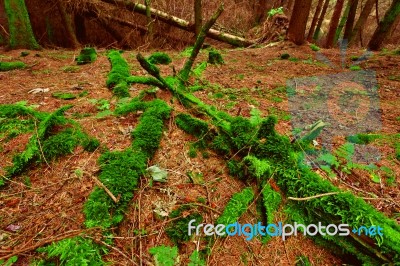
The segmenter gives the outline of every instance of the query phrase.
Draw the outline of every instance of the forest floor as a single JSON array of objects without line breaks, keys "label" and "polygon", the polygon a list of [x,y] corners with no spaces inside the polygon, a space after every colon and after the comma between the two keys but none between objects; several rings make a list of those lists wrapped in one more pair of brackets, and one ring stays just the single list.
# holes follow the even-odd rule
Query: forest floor
[{"label": "forest floor", "polygon": [[[148,165],[157,165],[168,172],[167,182],[150,184],[150,177],[144,176],[124,219],[118,228],[113,228],[113,247],[103,259],[115,265],[132,265],[141,261],[151,266],[153,260],[148,251],[152,246],[173,245],[165,233],[168,221],[157,219],[154,210],[160,206],[170,210],[185,204],[192,204],[203,217],[203,222],[214,223],[233,194],[248,186],[256,185],[230,177],[224,159],[211,150],[206,157],[199,153],[194,159],[188,155],[190,143],[196,140],[178,128],[174,121],[174,115],[185,109],[168,91],[158,90],[156,96],[165,100],[173,107],[172,117],[165,125],[164,135],[159,149]],[[106,110],[113,110],[119,102],[105,85],[110,66],[105,50],[98,50],[98,59],[92,64],[77,66],[74,60],[80,51],[54,50],[31,51],[28,56],[21,57],[21,50],[7,51],[1,50],[0,61],[23,61],[29,66],[24,69],[0,73],[0,105],[26,101],[28,105],[35,105],[37,110],[51,112],[67,104],[73,104],[73,108],[66,111],[66,116],[80,123],[88,134],[96,138],[111,151],[122,150],[131,144],[130,133],[138,121],[138,115],[132,114],[122,117],[114,117]],[[16,251],[20,260],[14,265],[23,265],[44,255],[34,251],[39,243],[50,243],[53,239],[85,230],[82,208],[95,184],[94,178],[100,169],[97,160],[101,154],[100,148],[91,154],[78,147],[72,154],[48,163],[34,166],[23,175],[13,179],[0,190],[0,257]],[[315,59],[317,54],[306,45],[298,47],[287,43],[281,43],[276,46],[250,49],[221,50],[225,65],[208,65],[199,80],[204,84],[202,89],[194,93],[201,100],[233,115],[249,116],[253,107],[260,110],[263,116],[274,114],[279,120],[276,130],[292,138],[290,103],[286,91],[287,81],[295,78],[327,75],[350,71],[351,57],[363,55],[364,50],[348,48],[343,69],[340,51],[336,49],[321,49],[321,52],[338,68],[333,68]],[[371,143],[381,154],[381,160],[375,164],[391,169],[390,177],[381,175],[377,181],[361,170],[348,174],[340,172],[336,178],[330,179],[333,184],[362,197],[371,198],[366,200],[377,209],[400,222],[400,165],[395,156],[395,144],[400,141],[400,56],[387,52],[374,53],[370,58],[360,63],[360,68],[376,71],[381,112],[381,128],[374,132],[383,136]],[[245,236],[217,238],[207,259],[207,265],[295,265],[301,255],[307,257],[313,265],[338,265],[343,261],[301,234],[284,240],[276,236],[264,245],[258,237],[246,242]],[[31,134],[22,134],[10,140],[0,137],[0,174],[4,175],[4,168],[12,163],[13,155],[24,150]],[[179,246],[180,265],[187,265],[192,250],[205,248],[206,242],[200,237],[196,237]],[[187,55],[174,51],[169,51],[173,61],[169,66],[161,66],[163,75],[172,75],[173,67],[177,70],[181,69]],[[137,51],[125,51],[122,56],[128,61],[133,75],[142,76],[147,75],[136,60]],[[240,219],[240,223],[256,224],[260,218],[254,203]],[[63,100],[51,96],[57,92],[69,92],[80,96],[70,100]],[[202,176],[204,183],[194,185],[187,176],[189,172]],[[130,92],[133,97],[147,86],[132,85]],[[338,147],[346,141],[343,135],[334,139],[333,147]],[[286,213],[280,209],[275,217],[275,221],[285,221]],[[208,60],[205,50],[198,56],[196,63]],[[28,93],[34,88],[48,89],[48,92]],[[284,53],[290,54],[289,61],[279,58]],[[14,229],[10,231],[10,225],[15,225]],[[316,169],[325,177],[322,170]]]}]

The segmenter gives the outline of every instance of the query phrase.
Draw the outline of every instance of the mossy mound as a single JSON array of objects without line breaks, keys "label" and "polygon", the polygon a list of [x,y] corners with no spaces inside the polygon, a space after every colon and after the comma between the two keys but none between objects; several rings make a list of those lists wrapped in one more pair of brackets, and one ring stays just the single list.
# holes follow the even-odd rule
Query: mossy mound
[{"label": "mossy mound", "polygon": [[153,64],[160,64],[167,65],[171,63],[172,61],[172,60],[168,54],[161,52],[155,52],[147,58],[148,61]]},{"label": "mossy mound", "polygon": [[90,63],[94,62],[97,58],[97,53],[95,49],[95,48],[90,47],[86,47],[82,49],[79,55],[76,59],[78,65],[81,65]]},{"label": "mossy mound", "polygon": [[8,71],[16,69],[21,69],[26,67],[25,63],[24,63],[20,61],[17,61],[13,62],[0,62],[0,71]]},{"label": "mossy mound", "polygon": [[213,64],[224,64],[224,61],[221,54],[217,50],[213,49],[212,48],[209,52],[208,63]]}]

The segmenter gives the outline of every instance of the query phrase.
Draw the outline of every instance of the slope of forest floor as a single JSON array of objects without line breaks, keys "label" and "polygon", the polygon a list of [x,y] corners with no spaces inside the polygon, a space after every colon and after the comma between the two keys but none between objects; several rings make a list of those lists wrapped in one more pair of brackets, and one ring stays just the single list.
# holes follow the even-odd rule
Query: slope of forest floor
[{"label": "slope of forest floor", "polygon": [[[94,176],[100,171],[97,161],[103,150],[108,149],[112,151],[123,150],[131,144],[130,133],[138,122],[138,116],[133,113],[121,118],[109,115],[119,102],[105,85],[110,66],[105,50],[98,50],[98,59],[92,64],[77,66],[75,60],[80,51],[56,50],[31,51],[29,55],[21,57],[22,50],[6,51],[0,52],[0,61],[24,61],[28,68],[0,73],[0,105],[25,101],[40,111],[52,112],[64,105],[73,104],[65,114],[79,123],[89,135],[98,139],[103,147],[91,153],[79,148],[72,154],[48,163],[33,167],[23,175],[10,181],[0,192],[0,252],[19,251],[46,240],[50,241],[60,236],[85,230],[82,207],[95,184]],[[252,184],[230,177],[224,160],[212,150],[193,158],[188,155],[190,143],[196,139],[177,128],[173,115],[185,109],[168,91],[157,90],[156,96],[168,102],[173,108],[172,116],[166,124],[161,146],[148,166],[157,165],[168,172],[167,182],[150,184],[150,177],[143,177],[123,222],[113,230],[113,248],[104,258],[116,265],[131,265],[133,261],[142,261],[150,265],[152,258],[148,251],[152,246],[173,245],[165,233],[167,222],[158,218],[154,211],[160,208],[171,210],[186,204],[192,204],[203,215],[203,222],[214,223],[232,195]],[[321,49],[322,54],[339,68],[333,68],[316,60],[316,53],[307,45],[298,47],[288,43],[282,43],[277,46],[251,49],[221,50],[225,65],[209,65],[198,79],[203,88],[193,93],[201,100],[235,116],[241,115],[249,118],[252,108],[260,110],[263,116],[274,114],[279,118],[277,131],[292,137],[286,83],[290,79],[299,77],[320,76],[348,71],[352,62],[351,57],[363,55],[364,51],[359,49],[348,49],[343,69],[340,51],[336,49]],[[396,155],[394,143],[399,142],[400,124],[400,56],[388,52],[374,53],[369,59],[360,64],[361,68],[376,71],[382,118],[382,128],[375,133],[385,136],[371,143],[383,156],[377,164],[391,169],[394,179],[390,183],[384,178],[374,183],[366,172],[342,173],[331,181],[337,186],[365,198],[377,197],[367,201],[380,211],[400,222],[400,165]],[[312,239],[300,235],[283,241],[277,237],[263,245],[258,237],[247,242],[244,236],[217,238],[207,259],[208,265],[294,265],[300,256],[306,256],[313,265],[338,265],[342,261],[327,250],[315,244]],[[29,134],[22,134],[9,141],[0,137],[0,174],[5,175],[4,167],[11,165],[13,155],[23,150],[29,139]],[[193,250],[204,248],[207,243],[198,237],[179,246],[180,265],[186,265]],[[160,67],[164,75],[172,75],[174,68],[180,70],[188,54],[171,51],[172,65]],[[142,76],[147,75],[136,60],[137,51],[125,51],[122,56],[128,61],[133,75]],[[256,224],[259,220],[256,204],[252,204],[239,221],[243,223]],[[28,249],[19,255],[18,266],[43,255]],[[68,100],[58,99],[52,95],[58,92],[75,94],[77,98]],[[187,173],[198,175],[203,179],[203,184],[192,184]],[[143,85],[131,85],[130,94],[134,96],[147,87]],[[276,221],[285,221],[285,212],[281,209],[275,217]],[[334,148],[342,145],[345,141],[343,136],[334,139]],[[207,54],[204,50],[198,57],[196,63],[207,61]],[[289,61],[280,58],[285,52],[290,55]],[[18,230],[8,230],[10,225],[18,225]],[[32,89],[45,89],[33,94]]]}]

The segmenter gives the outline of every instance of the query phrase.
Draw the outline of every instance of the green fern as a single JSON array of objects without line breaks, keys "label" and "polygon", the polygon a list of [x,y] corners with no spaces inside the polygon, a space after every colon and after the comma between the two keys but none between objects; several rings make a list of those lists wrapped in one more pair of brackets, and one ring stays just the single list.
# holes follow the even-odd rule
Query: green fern
[{"label": "green fern", "polygon": [[155,263],[156,266],[173,266],[176,264],[178,255],[178,249],[176,246],[172,247],[161,245],[162,246],[153,247],[149,249],[149,253],[153,255]]}]

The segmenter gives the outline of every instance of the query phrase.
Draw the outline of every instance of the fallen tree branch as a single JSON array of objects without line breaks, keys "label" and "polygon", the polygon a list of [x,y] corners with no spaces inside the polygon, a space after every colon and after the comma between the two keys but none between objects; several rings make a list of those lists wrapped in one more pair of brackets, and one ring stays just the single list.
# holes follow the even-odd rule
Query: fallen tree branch
[{"label": "fallen tree branch", "polygon": [[[153,8],[150,8],[151,17],[156,18],[161,21],[168,24],[186,31],[195,32],[194,24],[192,24],[187,21],[164,12]],[[245,39],[241,37],[225,33],[214,29],[210,29],[207,33],[207,37],[239,47],[246,47],[255,43]],[[103,2],[129,10],[133,12],[139,13],[146,16],[146,6],[141,4],[119,0],[100,0]]]},{"label": "fallen tree branch", "polygon": [[288,199],[298,201],[305,201],[318,198],[326,196],[335,195],[341,193],[339,192],[328,192],[330,193],[325,193],[317,195],[301,198],[292,197],[288,197]]}]

